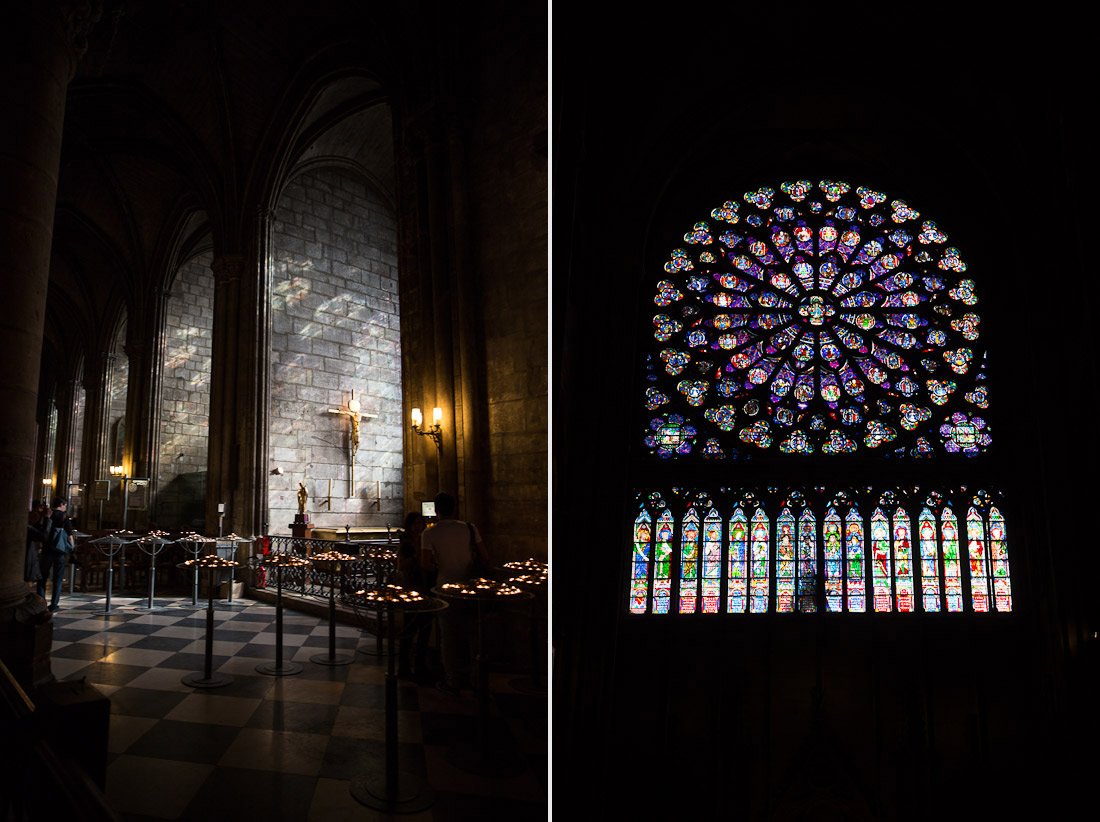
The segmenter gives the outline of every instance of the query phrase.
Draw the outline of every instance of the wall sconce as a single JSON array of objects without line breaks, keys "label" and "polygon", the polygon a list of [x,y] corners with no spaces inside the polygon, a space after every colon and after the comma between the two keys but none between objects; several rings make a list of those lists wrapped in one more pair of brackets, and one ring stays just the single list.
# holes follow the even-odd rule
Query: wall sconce
[{"label": "wall sconce", "polygon": [[438,407],[433,408],[433,423],[430,428],[425,428],[423,424],[423,416],[420,408],[414,407],[411,412],[412,424],[412,429],[418,434],[431,437],[435,442],[438,449],[442,449],[441,438],[441,433],[442,409]]},{"label": "wall sconce", "polygon": [[110,465],[109,468],[109,473],[114,477],[120,477],[124,476],[124,467],[121,465]]}]

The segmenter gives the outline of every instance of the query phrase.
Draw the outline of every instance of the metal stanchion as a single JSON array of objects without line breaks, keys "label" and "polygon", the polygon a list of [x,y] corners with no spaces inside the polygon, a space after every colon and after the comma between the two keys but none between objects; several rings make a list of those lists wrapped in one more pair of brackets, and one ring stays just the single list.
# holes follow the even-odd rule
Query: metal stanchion
[{"label": "metal stanchion", "polygon": [[[74,530],[72,534],[73,543],[73,550],[68,560],[69,580],[69,595],[74,594],[75,574],[76,566],[74,560],[76,553],[76,544],[77,540],[89,537],[89,534]],[[82,576],[82,586],[86,586],[86,579]],[[84,569],[82,569],[83,576]]]},{"label": "metal stanchion", "polygon": [[276,659],[274,664],[266,663],[256,666],[256,671],[262,674],[273,676],[282,676],[300,673],[304,669],[300,664],[292,662],[283,664],[283,619],[282,576],[283,568],[290,567],[302,568],[307,567],[312,563],[308,560],[291,554],[273,553],[263,558],[264,565],[275,569],[277,578],[276,615]]},{"label": "metal stanchion", "polygon": [[226,685],[233,681],[233,677],[227,674],[214,673],[212,669],[214,623],[214,588],[217,583],[217,573],[237,567],[237,562],[222,559],[214,555],[209,555],[182,563],[178,567],[203,569],[208,571],[208,600],[206,626],[204,668],[203,674],[195,673],[188,674],[181,679],[182,684],[198,688],[214,688]]},{"label": "metal stanchion", "polygon": [[[178,543],[182,545],[185,551],[191,556],[191,560],[198,561],[203,555],[206,547],[216,542],[213,538],[206,537],[193,532],[187,532],[178,539]],[[198,608],[199,582],[199,565],[195,562],[189,565],[192,572],[192,607]],[[176,566],[181,568],[188,567],[188,562]]]},{"label": "metal stanchion", "polygon": [[[237,547],[239,543],[251,542],[255,539],[252,537],[241,537],[233,533],[224,537],[220,537],[216,540],[218,551],[228,547],[232,547],[234,561],[236,558]],[[244,608],[242,604],[233,602],[233,590],[235,579],[235,574],[230,576],[228,583],[227,597],[221,602],[221,606],[227,608]],[[222,543],[228,543],[228,546]]]},{"label": "metal stanchion", "polygon": [[329,646],[327,655],[319,654],[312,656],[310,661],[317,664],[332,666],[347,665],[354,661],[354,654],[336,654],[336,594],[337,578],[342,584],[345,574],[346,564],[356,559],[352,555],[331,551],[318,554],[312,554],[310,558],[315,567],[320,567],[328,572],[330,593],[329,600]]},{"label": "metal stanchion", "polygon": [[156,558],[166,545],[173,544],[172,540],[165,539],[167,532],[155,531],[137,540],[138,547],[150,557],[149,578],[149,594],[147,607],[139,610],[147,610],[151,611],[155,609]]},{"label": "metal stanchion", "polygon": [[349,787],[353,797],[365,806],[388,813],[414,813],[431,807],[435,800],[434,793],[425,780],[413,774],[398,771],[397,677],[395,671],[394,647],[395,635],[393,613],[395,609],[425,613],[444,609],[446,604],[436,599],[426,598],[417,592],[391,584],[368,590],[356,592],[355,596],[367,606],[386,610],[389,616],[387,623],[390,627],[388,634],[389,659],[385,683],[385,753],[382,773],[376,766],[368,768],[368,772],[352,781]]},{"label": "metal stanchion", "polygon": [[106,594],[104,614],[110,613],[113,584],[114,557],[128,544],[138,538],[131,532],[120,531],[91,541],[108,559],[106,586]]},{"label": "metal stanchion", "polygon": [[[397,552],[389,547],[369,546],[361,549],[360,557],[367,560],[372,564],[375,581],[374,588],[379,588],[385,585],[395,567],[397,559]],[[386,652],[383,643],[385,632],[384,620],[386,616],[385,609],[378,609],[377,613],[378,625],[375,649],[359,649],[359,653],[370,656],[383,656]]]},{"label": "metal stanchion", "polygon": [[484,663],[483,640],[483,607],[489,603],[526,600],[534,596],[518,587],[478,577],[465,583],[448,583],[433,588],[432,593],[454,603],[471,602],[476,605],[477,639],[475,660],[478,704],[478,744],[475,748],[462,741],[453,746],[448,752],[448,760],[458,768],[476,774],[496,776],[515,775],[523,769],[522,761],[503,745],[492,744],[490,740],[488,694],[488,673]]},{"label": "metal stanchion", "polygon": [[546,589],[548,578],[548,565],[532,559],[506,563],[502,566],[507,570],[523,572],[518,575],[510,578],[509,583],[532,593],[529,633],[531,662],[532,667],[530,678],[518,677],[511,679],[508,685],[518,692],[533,695],[541,695],[546,693],[546,680],[539,674],[542,669],[540,663],[545,653],[545,641],[539,643],[540,636],[546,636],[537,630],[539,610],[539,594]]}]

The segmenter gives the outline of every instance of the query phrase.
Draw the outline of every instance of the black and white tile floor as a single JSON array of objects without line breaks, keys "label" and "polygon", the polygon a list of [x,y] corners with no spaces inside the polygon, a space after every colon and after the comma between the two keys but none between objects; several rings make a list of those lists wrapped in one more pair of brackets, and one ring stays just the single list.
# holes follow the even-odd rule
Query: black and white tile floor
[{"label": "black and white tile floor", "polygon": [[[493,732],[508,738],[524,770],[509,779],[475,775],[453,764],[453,744],[476,733],[477,703],[468,691],[457,697],[401,680],[399,688],[399,769],[421,775],[435,791],[435,806],[421,813],[392,817],[360,805],[349,793],[349,782],[383,761],[385,658],[357,652],[351,666],[327,667],[308,661],[329,648],[327,620],[284,610],[284,660],[302,663],[303,673],[286,677],[261,676],[255,667],[275,658],[275,608],[246,599],[215,611],[213,670],[233,675],[232,684],[204,691],[180,684],[185,674],[204,671],[206,603],[192,608],[190,599],[163,599],[156,611],[139,610],[145,599],[115,596],[105,616],[103,595],[65,595],[54,618],[52,669],[57,680],[86,679],[111,699],[107,801],[128,822],[153,819],[206,820],[450,820],[483,819],[536,820],[547,819],[547,700],[512,690],[516,674],[490,674]],[[351,626],[337,626],[337,650],[374,650],[375,638]]]}]

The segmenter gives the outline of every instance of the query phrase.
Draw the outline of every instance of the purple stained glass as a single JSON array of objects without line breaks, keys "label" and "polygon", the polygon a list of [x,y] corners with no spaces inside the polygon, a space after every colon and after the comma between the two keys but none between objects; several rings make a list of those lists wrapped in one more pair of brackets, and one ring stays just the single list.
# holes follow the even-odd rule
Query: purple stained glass
[{"label": "purple stained glass", "polygon": [[[983,362],[979,282],[960,248],[946,245],[947,233],[905,201],[873,188],[827,178],[819,181],[790,180],[749,190],[715,208],[676,237],[658,275],[653,318],[654,349],[663,367],[651,373],[657,393],[670,399],[668,412],[690,420],[706,447],[681,446],[667,421],[662,435],[642,434],[657,456],[667,459],[713,458],[747,443],[763,451],[838,456],[876,449],[914,458],[952,454],[972,456],[988,449],[991,439],[983,412],[988,406],[988,389],[977,365]],[[835,417],[847,403],[854,405],[864,429],[842,430],[829,425],[777,435],[759,423],[789,415]],[[738,399],[758,401],[762,412],[757,420],[712,413],[729,394],[732,385]],[[655,410],[651,394],[645,400],[647,411]]]}]

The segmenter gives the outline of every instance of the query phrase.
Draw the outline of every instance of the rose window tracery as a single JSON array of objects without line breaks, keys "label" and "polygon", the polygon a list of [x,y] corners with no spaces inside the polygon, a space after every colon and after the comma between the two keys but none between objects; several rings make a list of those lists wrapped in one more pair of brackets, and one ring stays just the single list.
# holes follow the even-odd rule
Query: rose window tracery
[{"label": "rose window tracery", "polygon": [[785,453],[840,455],[869,450],[917,459],[943,453],[973,456],[987,450],[992,440],[984,415],[988,399],[977,288],[959,248],[948,245],[948,234],[902,200],[839,180],[797,180],[746,192],[741,201],[726,201],[683,235],[683,246],[671,249],[653,299],[655,352],[648,356],[645,406],[649,414],[645,444],[660,457],[727,459],[775,449]]}]

